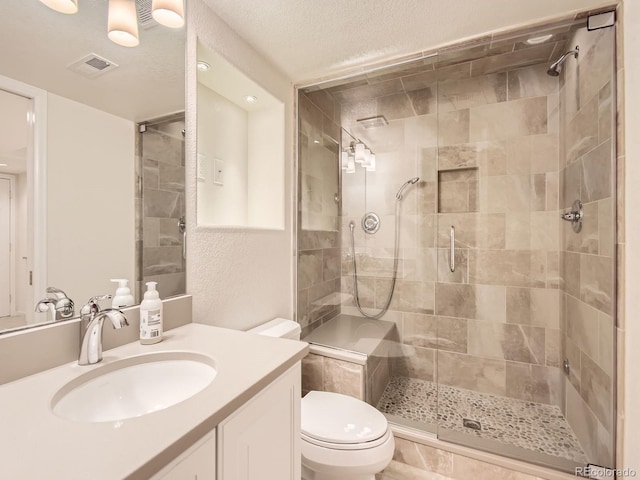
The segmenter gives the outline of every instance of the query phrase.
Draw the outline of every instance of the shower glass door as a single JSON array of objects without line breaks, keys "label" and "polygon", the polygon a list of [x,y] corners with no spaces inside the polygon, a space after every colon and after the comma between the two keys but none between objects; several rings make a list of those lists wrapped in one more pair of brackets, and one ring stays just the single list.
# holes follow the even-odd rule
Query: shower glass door
[{"label": "shower glass door", "polygon": [[[588,32],[583,24],[550,25],[533,33],[496,36],[489,42],[439,52],[438,70],[442,72],[437,84],[438,123],[437,170],[433,176],[437,186],[437,281],[435,285],[435,317],[438,329],[438,438],[572,472],[588,463],[613,466],[613,422],[613,257],[614,221],[613,152],[614,28]],[[569,210],[574,199],[583,201],[585,216],[581,233],[575,233],[569,223],[560,220],[560,213]],[[568,56],[558,77],[547,74],[550,64],[579,44],[579,57]]]}]

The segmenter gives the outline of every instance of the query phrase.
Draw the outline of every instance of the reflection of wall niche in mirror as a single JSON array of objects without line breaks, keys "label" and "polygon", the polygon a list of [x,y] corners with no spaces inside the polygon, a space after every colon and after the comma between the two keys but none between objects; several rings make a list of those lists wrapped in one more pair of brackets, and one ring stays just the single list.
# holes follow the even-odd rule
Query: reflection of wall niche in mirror
[{"label": "reflection of wall niche in mirror", "polygon": [[[180,252],[176,265],[167,266],[163,255],[157,255],[155,265],[164,264],[163,274],[172,269],[184,276],[181,237],[176,243],[170,235],[144,235],[141,202],[137,202],[136,188],[145,182],[144,171],[136,177],[136,160],[140,161],[136,140],[137,124],[184,111],[184,29],[168,29],[152,20],[139,20],[139,47],[125,48],[111,42],[106,35],[108,2],[83,2],[77,14],[71,15],[60,14],[37,1],[0,2],[0,41],[5,47],[0,50],[0,89],[24,97],[33,113],[27,126],[26,144],[21,147],[14,145],[19,135],[0,135],[0,165],[0,178],[14,175],[16,223],[12,250],[11,303],[8,316],[2,306],[6,293],[5,280],[0,278],[0,332],[16,327],[36,325],[51,321],[52,312],[34,313],[35,302],[46,297],[45,287],[54,286],[64,291],[76,304],[76,314],[90,296],[115,292],[109,278],[128,278],[135,295],[140,265],[147,238],[156,238],[152,248],[169,243]],[[98,74],[84,75],[89,67],[73,68],[80,59],[92,56],[104,58],[113,65]],[[180,191],[179,178],[185,173],[161,168],[160,179],[176,179],[157,184],[157,191]],[[168,287],[163,297],[184,292],[184,280],[166,277],[162,281]],[[10,109],[1,107],[0,123],[25,124],[25,113],[19,113],[20,122],[5,118]],[[136,2],[139,19],[146,18],[141,9],[150,9],[150,2]],[[182,151],[180,146],[175,170],[183,169]],[[176,143],[182,146],[181,124]],[[165,198],[158,198],[156,203],[164,206]],[[0,263],[3,246],[0,238]],[[25,164],[19,172],[19,160]]]},{"label": "reflection of wall niche in mirror", "polygon": [[198,71],[198,164],[197,219],[199,225],[234,226],[273,229],[284,229],[284,104],[238,70],[219,55],[198,44],[198,61],[207,63],[211,68]]}]

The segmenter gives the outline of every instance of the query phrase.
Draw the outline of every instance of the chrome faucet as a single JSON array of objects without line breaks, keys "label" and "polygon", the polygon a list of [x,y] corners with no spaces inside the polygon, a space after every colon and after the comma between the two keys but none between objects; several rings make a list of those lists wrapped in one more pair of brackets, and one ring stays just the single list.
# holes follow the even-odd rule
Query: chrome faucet
[{"label": "chrome faucet", "polygon": [[47,297],[39,301],[35,307],[35,312],[42,312],[51,311],[54,315],[54,320],[57,321],[74,317],[75,314],[74,303],[63,291],[55,287],[49,287],[46,289]]},{"label": "chrome faucet", "polygon": [[81,308],[81,339],[80,352],[78,360],[78,365],[90,365],[98,363],[102,360],[102,332],[104,321],[107,317],[111,322],[115,330],[130,325],[124,315],[120,310],[112,308],[101,310],[98,301],[106,299],[111,299],[112,295],[103,295],[101,296],[93,297]]}]

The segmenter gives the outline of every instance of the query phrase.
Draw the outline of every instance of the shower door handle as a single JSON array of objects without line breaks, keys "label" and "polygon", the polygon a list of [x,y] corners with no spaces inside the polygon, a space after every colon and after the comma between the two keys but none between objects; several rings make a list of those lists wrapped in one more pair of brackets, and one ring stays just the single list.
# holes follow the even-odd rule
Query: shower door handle
[{"label": "shower door handle", "polygon": [[452,225],[450,228],[450,252],[449,267],[452,274],[455,270],[455,227]]}]

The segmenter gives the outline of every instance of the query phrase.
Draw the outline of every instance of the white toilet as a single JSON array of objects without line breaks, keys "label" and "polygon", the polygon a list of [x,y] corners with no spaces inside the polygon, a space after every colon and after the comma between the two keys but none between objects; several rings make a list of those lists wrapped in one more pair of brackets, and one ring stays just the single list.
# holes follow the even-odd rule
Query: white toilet
[{"label": "white toilet", "polygon": [[[369,404],[352,397],[331,392],[311,391],[301,400],[302,480],[375,480],[375,474],[385,469],[392,459],[395,444],[385,416]],[[300,339],[300,326],[296,322],[278,318],[252,329],[248,332],[283,338]]]}]

